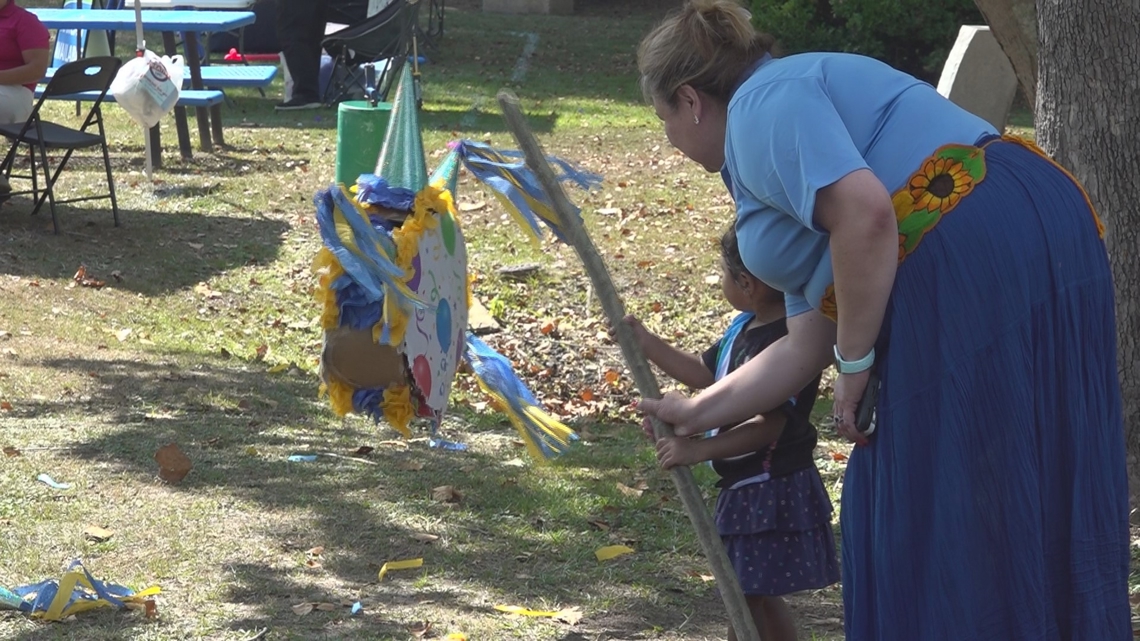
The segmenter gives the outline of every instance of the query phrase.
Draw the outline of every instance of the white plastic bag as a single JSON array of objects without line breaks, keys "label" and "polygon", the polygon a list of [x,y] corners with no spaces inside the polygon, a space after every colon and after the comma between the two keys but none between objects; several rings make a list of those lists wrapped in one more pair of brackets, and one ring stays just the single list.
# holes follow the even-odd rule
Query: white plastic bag
[{"label": "white plastic bag", "polygon": [[179,99],[184,71],[183,56],[161,57],[146,49],[142,56],[129,59],[119,70],[109,89],[116,101],[133,119],[144,127],[149,128],[157,124],[163,116],[173,108]]}]

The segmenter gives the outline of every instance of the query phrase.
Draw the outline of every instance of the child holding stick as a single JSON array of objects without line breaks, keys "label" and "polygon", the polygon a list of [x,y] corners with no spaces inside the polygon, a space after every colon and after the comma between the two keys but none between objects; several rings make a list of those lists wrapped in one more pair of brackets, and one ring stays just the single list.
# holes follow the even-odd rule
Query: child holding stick
[{"label": "child holding stick", "polygon": [[[838,581],[838,566],[831,524],[832,506],[813,459],[817,433],[809,418],[818,390],[818,378],[782,406],[739,425],[712,430],[702,438],[673,437],[656,440],[657,457],[663,469],[709,461],[721,478],[715,513],[716,525],[755,619],[766,623],[760,631],[766,641],[796,640],[795,624],[783,595],[804,590],[822,588]],[[634,315],[625,317],[646,357],[672,378],[693,388],[709,387],[787,333],[783,294],[767,286],[747,271],[740,257],[734,227],[721,238],[724,296],[740,312],[720,340],[701,355],[680,351],[650,331]],[[728,639],[735,641],[735,632],[730,629]]]}]

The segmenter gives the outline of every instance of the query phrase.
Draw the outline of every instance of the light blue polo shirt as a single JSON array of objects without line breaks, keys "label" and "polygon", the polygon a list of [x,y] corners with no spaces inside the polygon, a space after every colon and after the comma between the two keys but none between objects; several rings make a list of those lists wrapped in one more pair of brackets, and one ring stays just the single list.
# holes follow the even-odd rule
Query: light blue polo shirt
[{"label": "light blue polo shirt", "polygon": [[812,225],[816,192],[861,168],[870,168],[891,193],[902,187],[923,161],[945,143],[974,144],[985,135],[997,133],[990,124],[951,103],[929,85],[872,58],[852,54],[807,53],[766,61],[739,87],[729,102],[726,138],[726,170],[737,209],[736,228],[744,264],[757,278],[784,292],[789,318],[817,307],[827,287],[833,282],[828,235]]}]

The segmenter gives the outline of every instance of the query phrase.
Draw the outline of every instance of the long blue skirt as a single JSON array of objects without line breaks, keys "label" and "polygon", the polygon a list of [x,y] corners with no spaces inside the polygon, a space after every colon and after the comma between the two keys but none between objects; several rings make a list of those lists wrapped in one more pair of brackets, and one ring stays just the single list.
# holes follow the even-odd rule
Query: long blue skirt
[{"label": "long blue skirt", "polygon": [[868,446],[854,448],[841,494],[842,576],[847,641],[1126,641],[1132,639],[1127,591],[1128,555],[1128,499],[1121,401],[1117,370],[1113,288],[1106,252],[1082,192],[1060,169],[1017,142],[999,141],[986,147],[987,177],[947,214],[900,266],[879,346],[882,382],[877,429]]}]

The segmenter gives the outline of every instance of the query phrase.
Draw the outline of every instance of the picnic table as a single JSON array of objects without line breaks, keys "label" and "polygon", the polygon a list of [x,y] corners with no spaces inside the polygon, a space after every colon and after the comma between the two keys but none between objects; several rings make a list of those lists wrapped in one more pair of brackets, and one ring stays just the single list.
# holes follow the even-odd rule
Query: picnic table
[{"label": "picnic table", "polygon": [[[205,89],[198,51],[198,34],[234,30],[255,22],[255,14],[249,11],[169,10],[148,9],[140,12],[144,30],[161,31],[166,55],[177,54],[176,34],[182,33],[185,55],[185,63],[190,73],[190,87],[195,90]],[[48,29],[64,29],[130,31],[135,29],[135,12],[130,10],[78,9],[49,9],[29,8]],[[201,147],[204,151],[212,151],[213,143],[224,144],[220,105],[215,103],[212,107],[200,106],[195,107]],[[175,107],[175,116],[181,154],[185,158],[192,157],[185,106]],[[153,143],[151,151],[154,166],[161,166],[161,148],[157,126],[150,131]]]},{"label": "picnic table", "polygon": [[239,10],[252,8],[256,0],[140,0],[140,6],[145,9],[170,9],[186,7],[201,10]]}]

